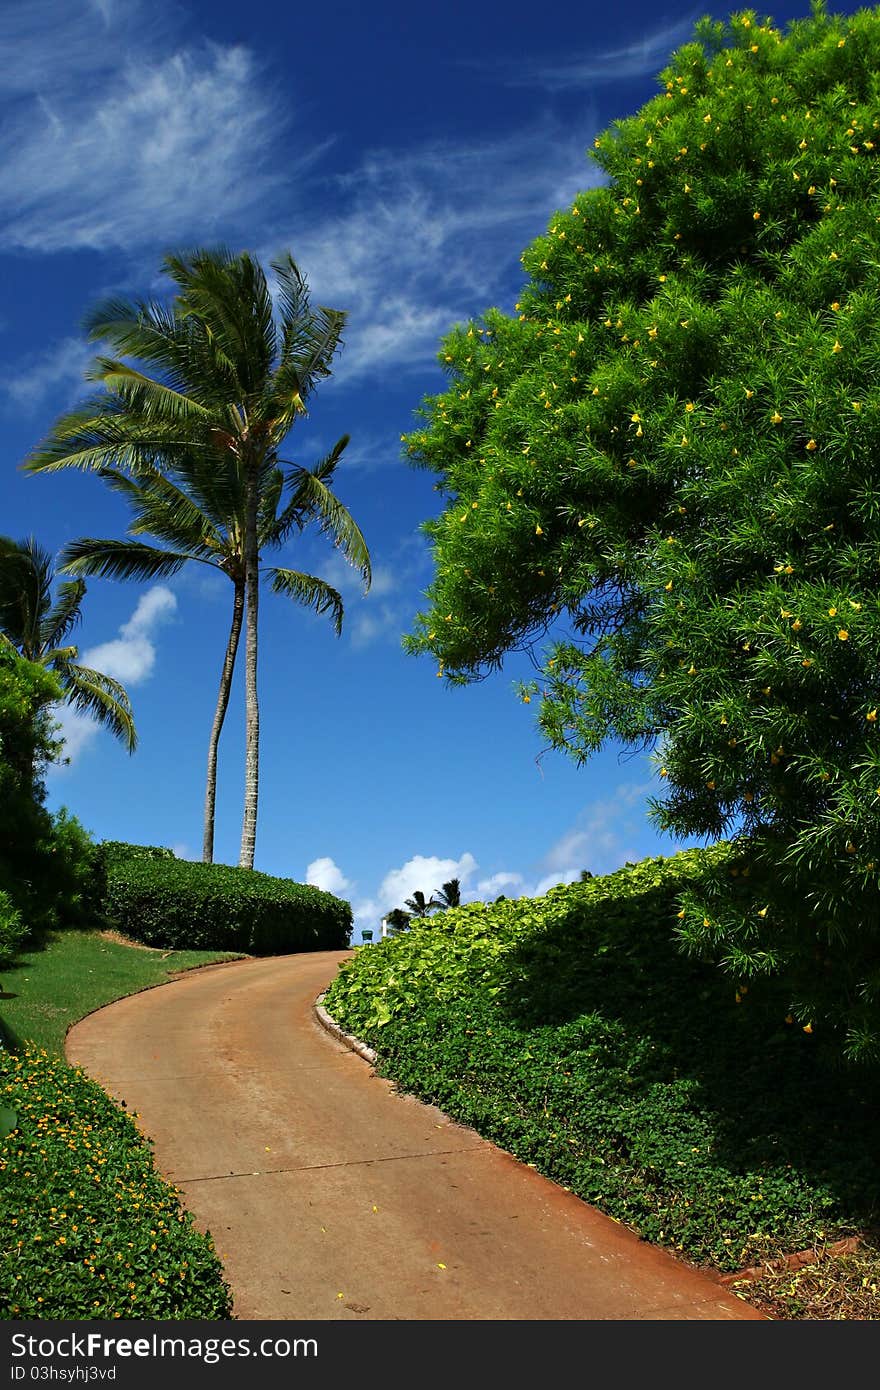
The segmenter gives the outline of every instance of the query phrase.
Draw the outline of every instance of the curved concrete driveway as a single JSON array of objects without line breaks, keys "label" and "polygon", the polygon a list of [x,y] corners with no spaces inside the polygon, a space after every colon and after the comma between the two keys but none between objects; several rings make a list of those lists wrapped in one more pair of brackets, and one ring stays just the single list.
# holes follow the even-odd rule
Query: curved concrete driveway
[{"label": "curved concrete driveway", "polygon": [[655,1320],[760,1318],[760,1314],[699,1273],[638,1240],[627,1231],[430,1106],[399,1095],[361,1059],[316,1023],[312,1004],[348,953],[328,952],[239,962],[190,973],[167,985],[119,1001],[79,1022],[68,1035],[67,1055],[140,1116],[141,1125],[154,1140],[157,1166],[177,1186],[201,1229],[210,1228],[235,1295],[234,1316],[244,1319],[491,1320]]}]

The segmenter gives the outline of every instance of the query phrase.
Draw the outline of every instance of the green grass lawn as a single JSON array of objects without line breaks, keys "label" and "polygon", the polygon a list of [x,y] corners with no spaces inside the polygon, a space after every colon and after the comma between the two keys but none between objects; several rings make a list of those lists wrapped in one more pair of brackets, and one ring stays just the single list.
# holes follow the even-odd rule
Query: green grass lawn
[{"label": "green grass lawn", "polygon": [[152,950],[121,944],[96,932],[67,930],[51,936],[41,947],[27,951],[14,966],[0,970],[0,1017],[19,1040],[29,1041],[54,1054],[62,1055],[65,1033],[72,1024],[89,1013],[117,999],[170,979],[177,972],[212,963],[241,958],[232,952]]}]

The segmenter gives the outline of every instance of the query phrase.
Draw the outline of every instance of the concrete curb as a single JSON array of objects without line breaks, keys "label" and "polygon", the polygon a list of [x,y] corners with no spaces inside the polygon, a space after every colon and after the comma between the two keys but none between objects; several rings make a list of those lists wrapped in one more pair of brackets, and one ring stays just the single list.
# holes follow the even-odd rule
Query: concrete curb
[{"label": "concrete curb", "polygon": [[377,1055],[375,1051],[350,1034],[346,1033],[324,1008],[322,1002],[325,997],[326,992],[322,992],[316,999],[313,1007],[316,1018],[323,1028],[371,1065],[375,1064]]}]

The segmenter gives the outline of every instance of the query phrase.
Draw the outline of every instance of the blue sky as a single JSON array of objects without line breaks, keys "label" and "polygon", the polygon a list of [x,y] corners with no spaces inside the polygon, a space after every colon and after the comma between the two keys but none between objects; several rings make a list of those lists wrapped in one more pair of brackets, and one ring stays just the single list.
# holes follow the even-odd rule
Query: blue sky
[{"label": "blue sky", "polygon": [[[432,574],[419,524],[438,510],[430,478],[402,462],[399,441],[422,397],[444,385],[435,354],[446,329],[494,304],[510,312],[521,280],[519,253],[573,195],[597,178],[585,151],[609,121],[635,111],[656,89],[656,74],[706,8],[671,2],[661,10],[643,0],[537,7],[522,0],[383,0],[302,7],[203,0],[6,0],[0,11],[0,336],[3,457],[1,533],[35,537],[53,552],[80,535],[122,535],[127,513],[96,479],[82,475],[26,476],[18,465],[58,414],[79,399],[90,354],[78,327],[86,309],[109,291],[138,296],[161,293],[160,262],[166,250],[221,242],[267,259],[288,248],[309,278],[314,301],[349,311],[348,327],[334,377],[312,397],[310,416],[291,436],[288,456],[308,465],[346,431],[352,438],[336,489],[359,521],[372,551],[375,583],[366,599],[336,553],[306,533],[290,561],[341,586],[347,602],[344,634],[267,593],[261,613],[262,778],[256,868],[328,887],[353,901],[359,930],[418,888],[428,893],[455,875],[471,897],[513,896],[677,847],[651,830],[644,809],[653,784],[650,760],[611,748],[584,769],[543,750],[532,712],[513,693],[517,679],[532,672],[524,654],[474,688],[448,691],[428,660],[406,657],[399,647]],[[161,587],[91,581],[79,640],[81,655],[127,682],[134,705],[141,746],[132,758],[107,734],[65,715],[70,765],[50,775],[50,802],[67,805],[96,836],[170,845],[185,858],[198,856],[207,741],[229,616],[228,583],[186,572]],[[220,748],[216,858],[237,862],[243,791],[243,710],[237,693]],[[777,24],[808,12],[804,1],[771,10]]]}]

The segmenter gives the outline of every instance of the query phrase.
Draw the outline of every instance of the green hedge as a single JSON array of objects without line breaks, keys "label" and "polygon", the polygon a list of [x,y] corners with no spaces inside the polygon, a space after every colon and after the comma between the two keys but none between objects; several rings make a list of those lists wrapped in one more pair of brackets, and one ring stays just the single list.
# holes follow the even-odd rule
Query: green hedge
[{"label": "green hedge", "polygon": [[351,905],[317,888],[247,869],[163,858],[128,857],[109,862],[105,916],[109,926],[145,944],[162,948],[226,950],[265,955],[347,947],[352,929]]},{"label": "green hedge", "polygon": [[155,1172],[150,1146],[130,1117],[78,1069],[31,1047],[18,1056],[0,1051],[0,1105],[16,1111],[17,1127],[0,1144],[0,1319],[224,1319],[230,1317],[230,1293],[211,1237],[198,1232],[174,1189]]},{"label": "green hedge", "polygon": [[122,862],[139,861],[172,860],[176,858],[174,851],[169,848],[160,846],[147,846],[118,841],[104,840],[100,846],[106,866],[116,865]]}]

